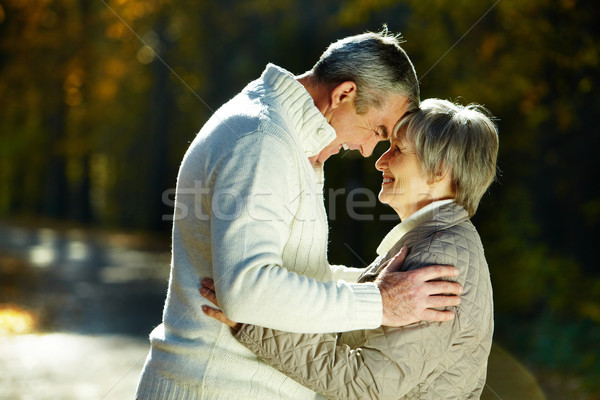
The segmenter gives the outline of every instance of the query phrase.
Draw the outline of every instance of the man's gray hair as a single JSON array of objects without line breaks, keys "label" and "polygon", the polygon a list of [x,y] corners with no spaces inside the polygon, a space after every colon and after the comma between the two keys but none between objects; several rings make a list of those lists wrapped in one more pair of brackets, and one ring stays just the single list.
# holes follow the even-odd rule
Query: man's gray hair
[{"label": "man's gray hair", "polygon": [[330,45],[313,68],[312,71],[318,83],[328,85],[338,85],[346,81],[354,81],[357,86],[357,94],[354,105],[358,114],[364,114],[371,106],[378,110],[385,104],[390,95],[398,94],[406,96],[409,100],[408,110],[418,108],[420,99],[419,84],[414,67],[407,55],[400,45],[399,37],[389,33],[386,26],[382,31],[378,33],[370,32],[342,39]]},{"label": "man's gray hair", "polygon": [[475,104],[463,106],[439,99],[427,99],[422,102],[419,110],[409,114],[399,122],[395,128],[394,135],[403,130],[408,141],[413,144],[422,167],[432,180],[447,173],[451,174],[455,197],[455,201],[466,209],[470,216],[474,215],[482,197],[496,176],[496,165],[499,143],[497,127],[491,119],[491,114],[483,107]]}]

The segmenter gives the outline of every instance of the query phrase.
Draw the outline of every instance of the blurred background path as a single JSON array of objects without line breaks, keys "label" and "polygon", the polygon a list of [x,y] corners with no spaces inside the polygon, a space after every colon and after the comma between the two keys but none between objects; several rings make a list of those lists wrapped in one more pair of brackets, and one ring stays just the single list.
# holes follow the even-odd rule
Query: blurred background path
[{"label": "blurred background path", "polygon": [[137,382],[147,351],[147,341],[141,338],[130,337],[119,335],[84,335],[72,333],[50,333],[15,336],[0,340],[0,368],[3,372],[0,378],[0,400],[37,399],[42,400],[109,399],[133,399]]},{"label": "blurred background path", "polygon": [[147,336],[153,327],[159,323],[166,291],[170,259],[168,238],[162,240],[132,235],[97,233],[77,229],[41,228],[0,224],[0,371],[0,400],[33,399],[133,399],[137,381],[148,347]]}]

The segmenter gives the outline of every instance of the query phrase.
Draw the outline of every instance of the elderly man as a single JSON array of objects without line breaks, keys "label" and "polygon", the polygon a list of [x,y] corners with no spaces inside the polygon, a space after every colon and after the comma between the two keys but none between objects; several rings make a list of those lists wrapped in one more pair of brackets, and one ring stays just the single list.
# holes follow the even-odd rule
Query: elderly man
[{"label": "elderly man", "polygon": [[172,270],[162,323],[150,334],[151,348],[137,391],[137,399],[310,399],[318,395],[260,361],[255,355],[235,340],[228,327],[205,316],[201,307],[207,303],[198,292],[200,278],[213,278],[221,309],[233,320],[287,331],[322,333],[405,325],[422,319],[444,321],[453,318],[452,312],[431,309],[458,304],[460,285],[449,282],[430,282],[434,278],[456,275],[455,268],[436,266],[408,272],[394,272],[390,269],[375,283],[353,283],[363,270],[330,265],[327,260],[328,227],[323,201],[323,162],[342,148],[359,150],[364,157],[370,155],[378,141],[388,139],[398,119],[419,104],[418,82],[412,64],[395,37],[383,32],[349,37],[330,45],[311,71],[297,77],[270,63],[261,76],[218,110],[203,127],[184,156],[178,177],[173,231]]}]

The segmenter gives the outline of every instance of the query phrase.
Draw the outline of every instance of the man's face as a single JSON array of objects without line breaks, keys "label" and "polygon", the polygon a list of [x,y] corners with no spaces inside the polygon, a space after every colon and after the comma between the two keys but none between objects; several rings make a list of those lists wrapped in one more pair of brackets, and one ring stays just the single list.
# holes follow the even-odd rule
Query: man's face
[{"label": "man's face", "polygon": [[363,114],[357,114],[354,105],[346,101],[332,111],[328,120],[337,133],[336,139],[323,149],[316,159],[317,163],[322,163],[332,155],[337,154],[343,146],[351,150],[359,150],[364,157],[370,156],[378,142],[384,140],[389,140],[393,132],[394,126],[407,110],[408,98],[400,95],[394,95],[389,98],[388,102],[379,109],[371,107]]}]

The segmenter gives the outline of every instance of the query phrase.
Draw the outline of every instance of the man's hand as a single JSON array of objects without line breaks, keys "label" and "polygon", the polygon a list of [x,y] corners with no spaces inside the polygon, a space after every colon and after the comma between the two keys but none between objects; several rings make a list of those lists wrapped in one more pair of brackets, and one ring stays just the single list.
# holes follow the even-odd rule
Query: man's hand
[{"label": "man's hand", "polygon": [[375,282],[380,290],[382,296],[383,310],[383,318],[382,325],[396,327],[406,325],[423,320],[430,321],[448,321],[454,318],[454,313],[450,311],[439,311],[431,309],[459,305],[462,288],[459,283],[437,280],[443,277],[457,277],[459,270],[452,266],[431,266],[404,272],[399,271],[408,253],[407,247],[403,247],[399,253],[392,259],[379,275]]}]

